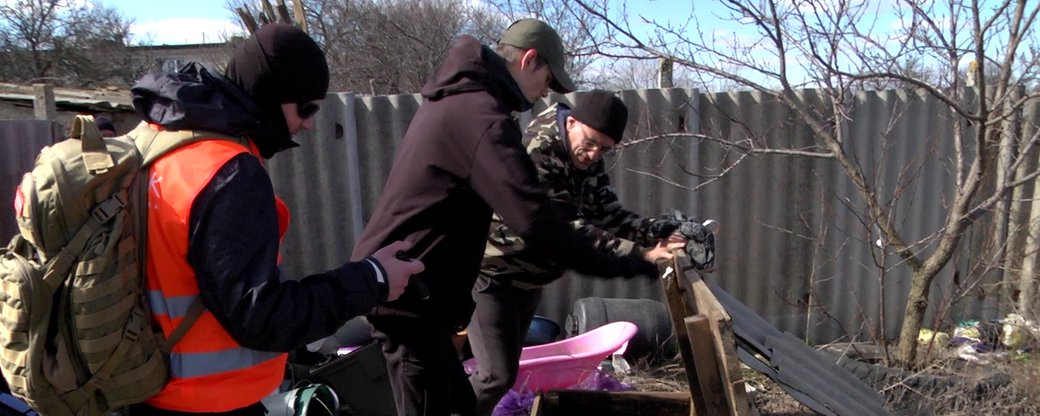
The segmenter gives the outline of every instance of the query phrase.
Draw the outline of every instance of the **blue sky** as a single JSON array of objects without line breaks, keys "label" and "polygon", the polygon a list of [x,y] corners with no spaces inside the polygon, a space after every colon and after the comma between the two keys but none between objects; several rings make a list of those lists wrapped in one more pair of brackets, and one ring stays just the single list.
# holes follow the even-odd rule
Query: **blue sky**
[{"label": "blue sky", "polygon": [[[99,0],[102,4],[116,9],[125,16],[134,20],[132,30],[138,43],[163,44],[174,44],[218,42],[232,34],[241,33],[236,16],[226,8],[224,0],[185,0],[163,1],[119,0]],[[637,14],[659,20],[673,18],[684,18],[690,15],[692,0],[637,0],[628,2],[629,14],[633,16]],[[712,9],[717,7],[714,2],[704,2],[698,8],[698,13],[704,13],[704,8]]]},{"label": "blue sky", "polygon": [[226,9],[223,0],[184,0],[162,1],[118,0],[99,0],[105,6],[114,8],[125,16],[134,20],[132,30],[138,42],[154,44],[175,44],[217,42],[221,41],[229,35],[242,32],[238,25],[234,15]]}]

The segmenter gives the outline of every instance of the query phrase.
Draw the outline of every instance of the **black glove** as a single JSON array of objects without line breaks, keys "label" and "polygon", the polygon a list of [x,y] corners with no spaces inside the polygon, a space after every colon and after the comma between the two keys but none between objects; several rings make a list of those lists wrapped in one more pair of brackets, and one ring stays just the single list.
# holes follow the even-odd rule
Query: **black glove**
[{"label": "black glove", "polygon": [[715,253],[714,235],[704,226],[700,223],[695,221],[686,221],[679,227],[679,231],[687,240],[684,250],[695,267],[699,269],[703,269],[711,267],[714,262]]},{"label": "black glove", "polygon": [[661,215],[651,225],[649,230],[654,238],[662,239],[667,238],[676,230],[687,240],[684,250],[696,268],[703,269],[713,266],[714,260],[714,235],[701,222],[686,215],[680,211],[675,211]]},{"label": "black glove", "polygon": [[675,216],[677,214],[682,215],[677,211],[673,214],[667,213],[660,216],[651,223],[648,229],[650,236],[654,239],[666,239],[676,230],[682,225],[682,219]]}]

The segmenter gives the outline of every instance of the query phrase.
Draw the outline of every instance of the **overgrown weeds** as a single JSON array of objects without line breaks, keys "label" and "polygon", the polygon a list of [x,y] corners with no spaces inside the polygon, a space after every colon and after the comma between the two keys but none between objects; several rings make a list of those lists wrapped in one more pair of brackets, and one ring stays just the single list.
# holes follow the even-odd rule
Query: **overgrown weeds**
[{"label": "overgrown weeds", "polygon": [[[913,372],[877,366],[884,374],[867,381],[886,398],[886,408],[896,415],[1040,415],[1040,363],[1035,354],[996,354],[987,355],[983,362],[968,362],[952,354],[933,358],[932,362],[921,370]],[[760,373],[744,367],[743,377],[749,388],[751,400],[761,416],[799,416],[816,414],[784,391],[782,387]],[[633,387],[637,391],[680,392],[689,390],[682,361],[677,358],[659,364],[634,366],[631,373],[617,376],[619,380]]]}]

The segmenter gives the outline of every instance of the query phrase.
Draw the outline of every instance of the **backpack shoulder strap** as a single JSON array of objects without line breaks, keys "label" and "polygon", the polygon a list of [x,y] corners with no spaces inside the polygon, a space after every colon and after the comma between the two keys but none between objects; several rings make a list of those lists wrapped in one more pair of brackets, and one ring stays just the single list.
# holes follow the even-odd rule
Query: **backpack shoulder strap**
[{"label": "backpack shoulder strap", "polygon": [[247,139],[215,132],[200,130],[179,130],[175,131],[157,130],[149,126],[147,122],[142,122],[128,134],[133,140],[142,155],[142,165],[148,165],[167,153],[180,147],[205,140],[225,140],[240,144],[249,149],[249,143]]},{"label": "backpack shoulder strap", "polygon": [[169,353],[172,349],[181,339],[193,325],[201,316],[205,310],[205,307],[200,296],[193,300],[185,314],[182,320],[174,329],[166,339],[162,347],[163,351]]},{"label": "backpack shoulder strap", "polygon": [[[173,131],[157,130],[149,126],[147,122],[142,122],[128,134],[135,144],[141,154],[142,166],[147,166],[169,152],[186,145],[207,140],[225,140],[240,144],[248,149],[249,145],[247,139],[214,132],[198,130],[183,130]],[[202,315],[205,310],[201,297],[197,297],[189,307],[182,321],[175,327],[161,347],[167,354],[172,349]],[[139,207],[147,207],[147,196],[148,184],[147,169],[141,169],[134,191],[134,195]],[[139,258],[145,258],[146,253],[144,249],[147,245],[147,223],[144,215],[137,215],[137,239],[143,243],[139,245]],[[142,267],[146,262],[141,262]]]}]

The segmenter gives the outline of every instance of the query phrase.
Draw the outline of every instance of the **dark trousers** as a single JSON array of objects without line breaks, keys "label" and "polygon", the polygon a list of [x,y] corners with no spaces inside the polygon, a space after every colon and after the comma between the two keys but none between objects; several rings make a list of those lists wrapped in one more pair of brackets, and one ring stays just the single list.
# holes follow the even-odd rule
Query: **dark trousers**
[{"label": "dark trousers", "polygon": [[520,289],[508,284],[501,283],[482,274],[474,286],[472,294],[475,305],[474,313],[467,331],[471,349],[477,362],[476,370],[469,378],[476,396],[476,415],[481,416],[491,415],[496,405],[514,384],[517,376],[520,355],[531,323],[541,298],[542,289]]},{"label": "dark trousers", "polygon": [[387,363],[387,368],[397,410],[399,416],[422,416],[473,415],[474,403],[473,391],[468,381],[452,339],[454,331],[450,328],[417,318],[392,316],[370,316],[369,320],[373,327],[373,336],[380,344]]}]

